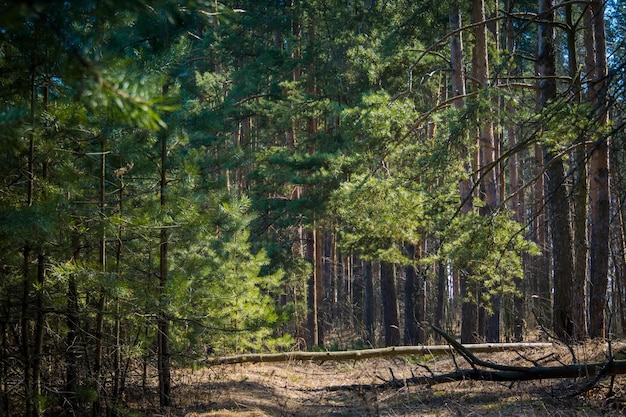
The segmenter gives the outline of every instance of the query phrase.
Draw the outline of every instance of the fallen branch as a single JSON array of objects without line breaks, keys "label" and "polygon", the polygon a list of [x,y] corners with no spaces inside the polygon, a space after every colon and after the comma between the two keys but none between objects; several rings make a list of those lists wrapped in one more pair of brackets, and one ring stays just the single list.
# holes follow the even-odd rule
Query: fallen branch
[{"label": "fallen branch", "polygon": [[354,390],[388,389],[399,388],[410,385],[435,385],[441,383],[469,380],[501,382],[511,382],[550,379],[585,378],[584,390],[590,389],[601,379],[617,375],[626,374],[626,360],[617,360],[610,359],[605,362],[556,366],[543,366],[535,365],[526,367],[522,366],[507,366],[483,360],[476,357],[468,345],[462,345],[442,330],[433,326],[434,330],[442,336],[470,365],[472,369],[460,369],[446,374],[426,376],[415,376],[404,379],[396,379],[392,374],[392,379],[381,384],[360,384],[326,387],[330,391],[347,389]]},{"label": "fallen branch", "polygon": [[[360,360],[372,358],[415,355],[438,355],[452,353],[455,349],[449,345],[435,345],[433,346],[400,346],[374,349],[326,352],[289,352],[270,354],[248,354],[211,358],[207,359],[206,363],[210,365],[253,363],[300,361],[315,361],[319,362],[330,361]],[[488,343],[484,344],[468,344],[463,346],[467,351],[475,353],[486,353],[552,347],[552,343]]]},{"label": "fallen branch", "polygon": [[602,378],[617,375],[626,374],[626,360],[598,363],[548,367],[532,367],[516,370],[500,370],[466,369],[439,375],[429,376],[419,376],[403,379],[393,379],[380,384],[360,384],[331,386],[324,389],[331,391],[346,390],[366,390],[377,389],[382,390],[403,387],[413,385],[431,386],[443,383],[468,380],[498,382],[511,382],[550,379],[581,378]]}]

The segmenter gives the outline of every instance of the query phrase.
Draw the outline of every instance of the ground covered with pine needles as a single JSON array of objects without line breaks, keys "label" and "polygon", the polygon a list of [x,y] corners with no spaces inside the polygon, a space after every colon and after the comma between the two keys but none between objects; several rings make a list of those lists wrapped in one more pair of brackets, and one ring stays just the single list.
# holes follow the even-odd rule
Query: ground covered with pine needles
[{"label": "ground covered with pine needles", "polygon": [[[479,381],[450,382],[430,386],[411,386],[382,390],[374,387],[393,378],[402,379],[417,375],[437,374],[468,366],[462,358],[447,355],[435,357],[417,357],[322,363],[297,362],[232,365],[224,365],[176,372],[173,392],[174,406],[166,410],[157,408],[158,400],[153,387],[147,391],[133,389],[127,405],[138,414],[150,416],[164,415],[192,417],[227,416],[438,416],[616,416],[626,414],[626,375],[616,377],[610,392],[611,379],[595,381],[591,389],[584,388],[589,381],[582,379],[569,379],[506,383]],[[551,349],[520,352],[480,354],[481,358],[507,365],[532,366],[533,362],[546,366],[561,365],[572,361],[571,351],[564,346],[556,346]],[[573,349],[578,361],[603,361],[607,346],[589,344]],[[361,383],[361,388],[346,388]]]}]

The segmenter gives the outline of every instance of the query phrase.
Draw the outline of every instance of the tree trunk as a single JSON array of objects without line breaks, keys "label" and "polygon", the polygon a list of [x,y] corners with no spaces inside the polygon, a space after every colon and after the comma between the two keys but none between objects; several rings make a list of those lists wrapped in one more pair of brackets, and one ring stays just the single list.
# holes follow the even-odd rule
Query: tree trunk
[{"label": "tree trunk", "polygon": [[30,341],[31,337],[30,304],[30,289],[31,285],[30,278],[30,248],[27,244],[23,250],[23,265],[22,270],[23,278],[21,320],[21,346],[23,361],[23,378],[25,401],[25,415],[30,416],[34,414],[33,401],[31,363],[31,346]]},{"label": "tree trunk", "polygon": [[[621,329],[622,336],[626,327],[626,306],[625,302],[626,298],[625,288],[626,278],[626,249],[625,244],[623,216],[619,205],[616,210],[615,217],[616,221],[611,230],[613,236],[611,248],[611,259],[614,266],[614,284],[616,289],[614,297],[614,309],[617,319],[614,325]],[[620,202],[621,198],[617,197],[615,201]]]},{"label": "tree trunk", "polygon": [[537,178],[535,183],[533,192],[534,200],[532,206],[532,215],[530,216],[532,224],[532,236],[535,242],[542,251],[542,255],[531,258],[530,262],[531,292],[532,307],[533,313],[540,325],[549,328],[552,322],[552,289],[550,264],[551,250],[548,243],[548,225],[546,210],[547,203],[545,193],[546,187],[544,150],[541,145],[537,144],[534,147],[534,166],[533,175]]},{"label": "tree trunk", "polygon": [[[427,281],[424,275],[425,273],[425,266],[419,266],[417,270],[417,287],[415,317],[415,321],[417,325],[417,343],[422,344],[426,343],[426,337],[425,330],[423,325],[426,320],[426,299],[427,289],[426,285]],[[418,259],[422,259],[425,251],[426,241],[423,241],[418,248],[419,249],[416,255]]]},{"label": "tree trunk", "polygon": [[315,252],[314,264],[315,272],[315,299],[317,315],[317,346],[324,346],[324,279],[323,250],[324,242],[320,231],[316,230],[314,233],[314,240],[315,244],[314,248]]},{"label": "tree trunk", "polygon": [[[95,342],[94,361],[94,378],[96,382],[96,391],[98,399],[94,404],[93,409],[93,413],[94,417],[98,416],[100,412],[100,404],[102,380],[101,382],[103,355],[103,340],[104,312],[106,297],[104,285],[101,285],[96,314],[96,321],[94,333]],[[101,139],[100,148],[99,199],[99,209],[100,213],[99,228],[99,265],[102,273],[106,274],[106,228],[105,224],[106,216],[105,212],[106,198],[106,155],[105,151],[106,143],[106,139],[104,134]]]},{"label": "tree trunk", "polygon": [[[115,351],[113,357],[113,383],[112,396],[117,402],[123,393],[122,370],[122,341],[121,337],[122,333],[122,322],[120,308],[120,300],[118,296],[115,296],[115,318],[114,323]],[[120,225],[117,232],[116,241],[117,241],[115,259],[115,272],[119,277],[121,273],[121,268],[123,241],[123,227]],[[118,197],[118,212],[121,216],[124,206],[124,194],[125,188],[123,176],[125,171],[121,168],[115,173],[119,180]]]},{"label": "tree trunk", "polygon": [[[44,348],[45,320],[44,303],[44,289],[46,272],[45,259],[42,248],[39,247],[37,257],[37,285],[35,305],[36,307],[36,317],[34,329],[33,346],[32,365],[33,385],[34,387],[33,392],[39,398],[42,394],[41,367]],[[34,412],[38,415],[42,412],[36,404]]]},{"label": "tree trunk", "polygon": [[[172,405],[171,398],[171,362],[170,343],[169,339],[170,335],[170,323],[167,311],[168,309],[167,302],[166,287],[168,279],[168,244],[169,234],[166,225],[162,225],[160,232],[159,250],[159,281],[158,285],[159,299],[159,308],[157,322],[158,358],[158,370],[159,384],[158,386],[160,406],[167,407]],[[160,182],[160,202],[161,210],[165,212],[167,200],[166,198],[167,186],[167,132],[161,132],[161,159]]]},{"label": "tree trunk", "polygon": [[355,256],[351,254],[344,257],[344,260],[347,278],[351,284],[352,314],[352,326],[355,334],[361,335],[364,327],[364,299],[365,295],[364,290],[363,268],[356,262]]},{"label": "tree trunk", "polygon": [[318,322],[318,314],[316,298],[315,248],[315,234],[313,230],[305,230],[305,240],[306,244],[305,251],[305,259],[311,262],[313,268],[307,280],[307,335],[306,342],[309,347],[317,346],[319,342]]},{"label": "tree trunk", "polygon": [[[30,274],[30,264],[31,248],[29,243],[26,243],[23,249],[23,259],[22,270],[23,278],[21,322],[21,346],[23,357],[23,369],[24,373],[23,377],[25,400],[25,416],[37,415],[37,408],[33,401],[34,394],[33,389],[32,366],[31,357],[31,336],[30,299],[30,292],[32,284]],[[30,107],[31,129],[29,137],[29,145],[27,165],[27,185],[26,206],[31,207],[34,201],[35,172],[34,171],[35,147],[35,103],[36,97],[35,72],[35,68],[32,68],[30,82]]]},{"label": "tree trunk", "polygon": [[[494,165],[496,148],[493,122],[485,115],[479,115],[478,126],[479,162],[482,178],[479,189],[481,196],[485,203],[480,209],[480,215],[485,216],[491,216],[498,207],[496,169]],[[487,37],[487,28],[483,25],[478,25],[474,30],[474,36],[475,40],[472,57],[473,78],[479,89],[487,89],[489,84],[489,67]],[[486,338],[488,342],[494,342],[499,340],[499,320],[500,316],[499,305],[499,296],[495,295],[492,299],[492,314],[485,313]],[[486,21],[484,0],[472,0],[472,23],[476,24]]]},{"label": "tree trunk", "polygon": [[[1,348],[0,355],[5,358],[9,357],[9,350],[10,352],[9,344],[10,344],[7,326],[10,313],[8,306],[3,308],[2,315],[0,319],[0,334],[1,342],[0,344]],[[1,391],[0,396],[0,416],[11,417],[11,403],[9,393],[9,385],[3,382],[0,386]],[[5,360],[2,363],[2,372],[1,377],[4,382],[9,377],[10,367],[9,361]]]},{"label": "tree trunk", "polygon": [[376,347],[376,335],[375,331],[376,325],[376,307],[374,289],[374,283],[372,265],[372,261],[363,261],[364,294],[364,315],[363,319],[364,325],[364,337],[366,344],[372,347]]},{"label": "tree trunk", "polygon": [[399,346],[401,341],[400,330],[399,315],[395,269],[394,265],[386,262],[381,262],[380,268],[381,274],[381,292],[382,300],[383,322],[385,346]]},{"label": "tree trunk", "polygon": [[[80,383],[79,374],[79,366],[78,362],[80,354],[79,349],[79,333],[80,325],[78,307],[78,292],[75,275],[71,273],[68,278],[66,323],[68,328],[66,340],[67,340],[66,355],[66,369],[65,390],[67,393],[64,408],[68,415],[73,415],[77,403],[76,394],[76,389]],[[72,240],[73,251],[72,262],[77,264],[80,254],[80,242],[78,236],[74,236]]]},{"label": "tree trunk", "polygon": [[[588,259],[587,244],[587,171],[585,141],[586,137],[581,134],[576,149],[572,155],[576,165],[575,179],[573,188],[574,232],[573,248],[574,270],[574,277],[572,285],[573,299],[573,305],[579,307],[573,309],[574,340],[584,340],[587,335],[587,327],[586,318],[587,308],[586,291]],[[572,91],[575,103],[579,104],[581,100],[581,93],[576,41],[576,28],[573,17],[573,5],[569,3],[566,7],[566,14],[569,74],[572,79]]]},{"label": "tree trunk", "polygon": [[[558,337],[569,340],[573,336],[572,297],[572,290],[573,268],[571,228],[569,220],[570,205],[565,183],[564,168],[563,163],[548,146],[544,150],[546,156],[547,170],[547,203],[549,210],[550,228],[553,251],[554,283],[553,328]],[[539,82],[539,111],[544,109],[556,98],[557,88],[555,79],[556,65],[554,15],[552,0],[539,0],[539,14],[542,23],[539,24],[537,68],[541,78]]]},{"label": "tree trunk", "polygon": [[[461,335],[462,343],[473,343],[477,341],[478,329],[478,313],[475,298],[469,296],[472,291],[467,272],[460,272],[461,293],[459,294],[462,300]],[[450,38],[451,60],[451,69],[452,73],[451,77],[452,97],[461,97],[454,102],[455,108],[460,109],[464,108],[463,96],[466,94],[463,57],[463,42],[460,30],[458,33]],[[461,213],[466,214],[473,210],[473,206],[472,185],[469,178],[461,181],[459,186],[461,203]],[[461,27],[461,16],[460,11],[457,5],[451,4],[449,11],[449,23],[451,32],[458,31]],[[471,159],[469,155],[463,155],[465,161],[465,170],[468,174],[472,172]]]},{"label": "tree trunk", "polygon": [[[404,267],[406,276],[405,280],[404,327],[404,345],[415,345],[423,343],[423,331],[419,332],[423,318],[420,311],[422,306],[419,303],[420,301],[418,296],[420,291],[421,284],[415,266],[408,265]],[[415,249],[415,245],[406,245],[407,256],[414,259]]]},{"label": "tree trunk", "polygon": [[[510,202],[513,219],[521,224],[526,223],[525,212],[525,203],[523,183],[524,159],[517,151],[510,156],[509,171],[511,194]],[[525,311],[524,307],[525,283],[524,278],[514,280],[519,294],[513,296],[513,339],[518,342],[523,340],[524,330],[524,317]],[[509,18],[506,21],[506,49],[509,51],[514,51],[516,47],[515,42],[515,32],[513,19]],[[516,127],[511,124],[507,127],[508,147],[514,150],[518,144]],[[509,100],[506,103],[507,112],[511,115],[515,113],[515,107],[513,102]],[[506,0],[506,9],[509,14],[513,12],[514,0]],[[512,68],[512,74],[516,76],[519,71],[514,62]],[[526,269],[526,257],[523,257],[524,267]]]},{"label": "tree trunk", "polygon": [[478,343],[480,339],[478,331],[479,328],[478,323],[478,306],[476,300],[476,295],[475,286],[470,284],[464,272],[461,272],[461,296],[463,299],[461,310],[462,319],[461,328],[461,343]]},{"label": "tree trunk", "polygon": [[[446,265],[441,259],[437,264],[436,302],[434,312],[434,325],[439,328],[443,328],[446,300],[448,293],[446,292],[448,276]],[[440,335],[435,332],[435,342],[440,342]]]},{"label": "tree trunk", "polygon": [[[608,241],[609,233],[609,197],[608,174],[608,139],[600,133],[595,138],[591,155],[590,168],[590,200],[591,222],[590,252],[589,319],[589,337],[605,337],[609,247]],[[605,126],[608,122],[608,114],[606,100],[606,85],[607,69],[606,46],[604,15],[604,1],[594,0],[591,3],[593,30],[596,47],[586,53],[595,55],[595,72],[591,90],[592,100],[598,126]]]},{"label": "tree trunk", "polygon": [[308,280],[308,289],[307,304],[308,308],[307,321],[307,328],[308,338],[307,342],[309,346],[322,346],[324,342],[323,337],[322,321],[323,281],[322,248],[321,238],[317,230],[306,231],[306,242],[307,240],[306,257],[313,263],[313,269]]}]

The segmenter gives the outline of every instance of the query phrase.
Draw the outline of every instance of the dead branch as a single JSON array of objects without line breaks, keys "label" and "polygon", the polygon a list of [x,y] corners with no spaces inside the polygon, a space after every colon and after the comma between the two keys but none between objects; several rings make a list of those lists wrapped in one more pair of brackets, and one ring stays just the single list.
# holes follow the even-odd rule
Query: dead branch
[{"label": "dead branch", "polygon": [[549,379],[586,378],[593,378],[597,381],[605,377],[626,374],[626,360],[609,362],[589,364],[581,364],[565,366],[543,367],[529,367],[524,369],[512,370],[468,369],[463,369],[444,374],[432,376],[420,376],[403,379],[395,379],[376,385],[366,384],[340,385],[327,387],[326,390],[332,391],[345,390],[366,390],[377,389],[381,390],[402,388],[411,385],[431,386],[443,383],[469,380],[495,382],[512,382]]},{"label": "dead branch", "polygon": [[[438,375],[413,377],[399,380],[395,378],[373,387],[377,389],[385,389],[400,388],[410,385],[434,385],[442,383],[467,380],[501,382],[512,382],[551,379],[585,378],[586,382],[582,385],[583,391],[591,388],[599,381],[607,377],[612,377],[616,375],[626,374],[626,360],[609,360],[605,362],[556,366],[541,366],[535,365],[527,367],[502,365],[477,358],[467,345],[462,345],[442,330],[433,326],[434,330],[442,336],[470,365],[472,369],[458,369],[454,372]],[[362,385],[356,384],[345,386],[333,386],[326,388],[330,390],[355,389],[363,390],[372,389],[372,385]]]}]

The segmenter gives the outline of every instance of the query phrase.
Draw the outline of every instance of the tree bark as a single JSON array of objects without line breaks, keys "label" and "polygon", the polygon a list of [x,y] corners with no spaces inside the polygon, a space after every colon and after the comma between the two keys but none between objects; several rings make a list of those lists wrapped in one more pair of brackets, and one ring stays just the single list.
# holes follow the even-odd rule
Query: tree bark
[{"label": "tree bark", "polygon": [[382,300],[383,322],[385,346],[399,346],[401,341],[397,291],[395,269],[394,265],[387,262],[381,262],[380,268],[381,274],[381,292]]},{"label": "tree bark", "polygon": [[376,334],[375,330],[376,326],[376,307],[374,291],[374,283],[372,265],[372,261],[363,261],[364,293],[364,316],[363,320],[364,324],[364,336],[366,344],[373,347],[376,347]]},{"label": "tree bark", "polygon": [[529,268],[531,283],[531,296],[533,313],[540,325],[549,328],[552,322],[552,284],[550,264],[551,252],[548,242],[548,221],[546,196],[545,159],[543,147],[539,144],[534,145],[534,167],[533,174],[537,178],[534,185],[531,221],[532,227],[532,237],[537,245],[542,251],[541,255],[531,258]]},{"label": "tree bark", "polygon": [[[68,329],[66,340],[67,345],[65,349],[66,363],[65,390],[67,392],[66,401],[64,407],[68,414],[72,414],[76,406],[76,387],[80,384],[79,375],[79,366],[78,362],[80,354],[78,346],[79,344],[79,332],[80,326],[78,298],[78,292],[75,275],[71,273],[68,278],[67,299],[67,306],[66,321]],[[73,251],[72,262],[77,264],[80,254],[80,242],[78,236],[74,236],[72,240]]]},{"label": "tree bark", "polygon": [[[572,155],[576,165],[575,179],[573,188],[574,232],[573,249],[574,263],[574,276],[572,285],[573,299],[573,305],[580,307],[573,309],[573,340],[584,340],[587,335],[587,324],[586,319],[587,307],[586,290],[588,261],[587,222],[587,171],[585,143],[587,138],[581,134],[576,149]],[[579,104],[581,100],[581,89],[577,55],[576,28],[573,17],[573,5],[569,3],[566,7],[566,14],[569,74],[572,79],[571,89],[575,104]]]},{"label": "tree bark", "polygon": [[[490,216],[496,211],[498,204],[496,169],[494,165],[496,153],[495,137],[493,123],[487,115],[481,114],[478,121],[479,165],[481,172],[482,179],[479,186],[481,199],[486,203],[479,209],[481,216]],[[489,85],[489,64],[486,26],[478,23],[486,21],[484,0],[472,0],[472,23],[478,24],[473,31],[475,40],[472,57],[473,78],[478,88],[486,90]],[[491,300],[492,304],[492,314],[485,313],[486,337],[487,341],[494,342],[500,339],[499,323],[500,316],[499,297],[497,293]]]},{"label": "tree bark", "polygon": [[[547,166],[547,202],[549,210],[550,228],[553,251],[554,283],[553,328],[557,336],[569,340],[573,337],[572,292],[573,266],[571,228],[569,220],[570,206],[566,188],[563,162],[547,145],[544,149]],[[539,86],[539,110],[545,110],[556,97],[557,89],[555,78],[556,68],[554,13],[552,0],[539,0],[539,15],[541,19],[539,26],[537,68],[540,77]]]},{"label": "tree bark", "polygon": [[[26,243],[23,248],[23,256],[22,271],[23,277],[21,316],[20,320],[21,328],[21,346],[23,358],[23,369],[24,373],[23,378],[25,401],[25,416],[38,415],[37,408],[33,401],[33,386],[31,344],[31,329],[30,306],[31,302],[30,297],[30,292],[32,284],[30,274],[30,262],[31,250],[30,243]],[[31,68],[30,81],[30,108],[31,130],[29,137],[29,141],[27,167],[27,184],[26,207],[32,207],[34,200],[35,174],[34,170],[35,150],[35,120],[36,80],[35,68]]]},{"label": "tree bark", "polygon": [[[510,202],[513,219],[521,224],[526,223],[524,189],[523,185],[524,159],[517,151],[510,156],[509,173],[511,196]],[[524,330],[524,321],[525,307],[524,300],[526,285],[524,278],[515,279],[515,285],[519,293],[513,296],[513,337],[515,341],[519,342],[523,340]],[[505,37],[506,41],[506,49],[510,52],[514,51],[516,47],[515,42],[515,31],[513,23],[513,19],[509,18],[506,21]],[[507,126],[508,148],[514,149],[518,146],[516,125],[510,124]],[[511,115],[515,113],[515,108],[514,104],[511,100],[507,100],[506,105],[507,112]],[[513,12],[514,0],[506,0],[506,7],[507,13],[511,14]],[[512,68],[512,73],[516,75],[519,71],[514,62]],[[523,257],[524,269],[527,267],[526,257]]]},{"label": "tree bark", "polygon": [[307,301],[307,342],[309,346],[323,346],[323,330],[321,324],[322,304],[323,294],[322,271],[323,271],[321,251],[321,244],[318,230],[306,231],[306,258],[311,261],[313,268],[308,280]]},{"label": "tree bark", "polygon": [[[158,387],[159,395],[159,402],[162,407],[167,407],[172,405],[171,396],[171,371],[170,334],[170,322],[167,312],[168,308],[167,303],[166,287],[168,279],[168,254],[169,234],[166,225],[162,225],[160,232],[159,245],[159,281],[158,285],[159,297],[159,309],[157,321],[158,359],[158,371],[159,383]],[[167,146],[167,132],[161,132],[161,159],[160,182],[160,202],[161,210],[165,212],[167,201],[167,155],[168,151]]]},{"label": "tree bark", "polygon": [[[106,225],[105,227],[106,216],[105,212],[106,208],[106,154],[105,150],[106,146],[106,138],[103,134],[100,144],[100,161],[99,184],[99,264],[101,272],[105,275],[107,266],[106,249]],[[97,306],[95,327],[94,332],[95,343],[94,356],[94,365],[93,370],[96,383],[96,392],[99,400],[102,386],[103,342],[104,313],[106,298],[106,292],[103,284],[101,286]],[[94,402],[93,411],[93,415],[98,416],[100,412],[100,400]]]},{"label": "tree bark", "polygon": [[[606,330],[606,311],[608,275],[609,243],[609,196],[608,173],[608,139],[601,132],[595,136],[590,161],[590,205],[591,215],[589,301],[589,325],[588,332],[590,337],[604,337]],[[591,5],[593,30],[596,46],[586,53],[595,55],[595,75],[591,86],[592,102],[599,128],[608,124],[608,112],[606,108],[606,85],[607,69],[606,46],[604,15],[604,2],[599,0],[592,0]]]},{"label": "tree bark", "polygon": [[[449,287],[447,286],[448,275],[445,261],[439,260],[436,267],[437,272],[436,291],[436,300],[434,312],[434,325],[439,328],[443,328],[443,325],[447,295],[450,293],[445,290]],[[440,340],[440,335],[436,333],[434,339],[437,344]]]},{"label": "tree bark", "polygon": [[[464,107],[463,97],[466,92],[463,65],[463,44],[461,30],[461,15],[457,4],[451,4],[449,11],[449,17],[450,31],[458,33],[450,38],[451,60],[451,77],[452,97],[459,97],[454,103],[455,108],[459,110]],[[461,337],[462,343],[474,343],[478,341],[478,308],[474,297],[470,296],[472,294],[474,285],[469,282],[469,274],[460,271],[460,296],[462,300],[461,316]],[[462,214],[467,214],[473,210],[472,181],[468,178],[463,180],[459,184]],[[465,173],[469,176],[472,171],[470,155],[463,155],[465,161]]]},{"label": "tree bark", "polygon": [[[404,310],[405,314],[404,321],[404,344],[409,346],[424,343],[424,332],[421,326],[424,319],[424,294],[421,276],[414,265],[407,265],[405,268],[405,297]],[[414,260],[416,250],[415,245],[406,245],[407,256]]]}]

